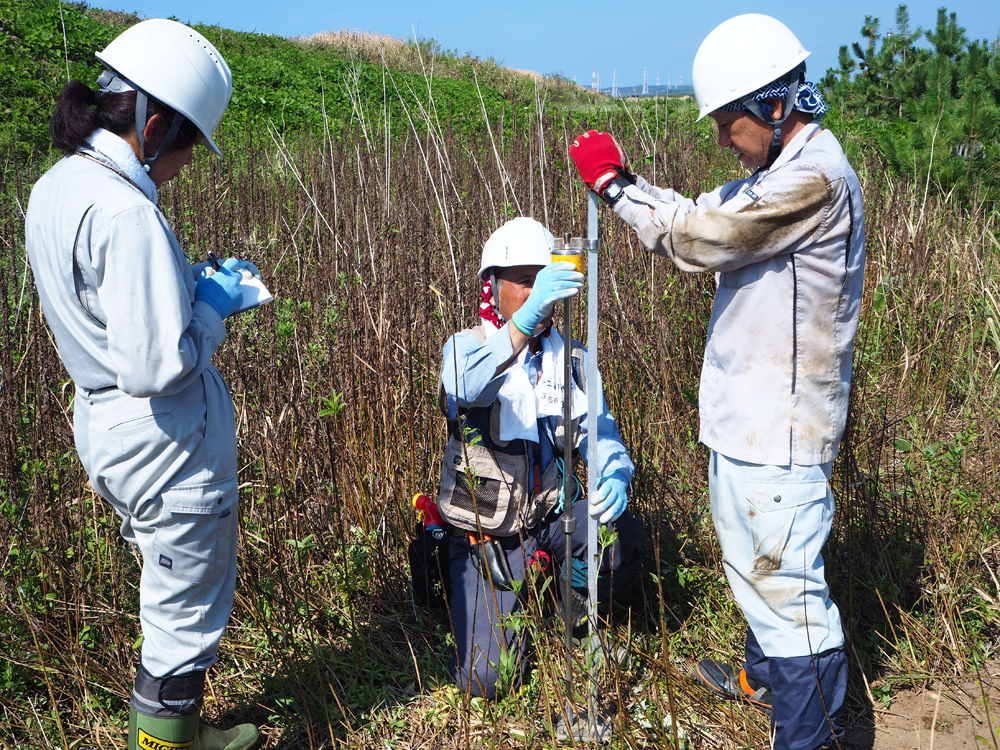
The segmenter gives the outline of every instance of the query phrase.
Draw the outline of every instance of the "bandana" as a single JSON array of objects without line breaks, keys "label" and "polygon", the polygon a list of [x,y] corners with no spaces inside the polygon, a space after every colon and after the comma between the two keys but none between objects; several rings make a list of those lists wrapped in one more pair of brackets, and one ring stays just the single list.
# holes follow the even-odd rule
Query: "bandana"
[{"label": "bandana", "polygon": [[[485,321],[489,322],[497,329],[502,328],[506,322],[499,313],[498,309],[493,305],[490,301],[493,296],[493,292],[490,278],[487,278],[483,284],[482,290],[479,296],[480,300],[479,311],[480,317]],[[542,337],[548,337],[552,329],[552,322],[538,335]]]},{"label": "bandana", "polygon": [[492,323],[494,327],[498,329],[503,327],[504,323],[501,318],[498,311],[490,301],[493,296],[491,281],[488,277],[484,282],[480,296],[479,315],[485,321]]},{"label": "bandana", "polygon": [[[749,111],[743,104],[745,100],[750,99],[762,103],[762,108],[766,114],[770,115],[768,106],[764,104],[764,100],[774,97],[784,99],[789,89],[789,80],[779,80],[768,84],[748,95],[721,107],[717,110],[722,112]],[[811,82],[802,82],[797,91],[794,109],[809,114],[813,114],[818,119],[823,117],[829,109],[817,86]]]}]

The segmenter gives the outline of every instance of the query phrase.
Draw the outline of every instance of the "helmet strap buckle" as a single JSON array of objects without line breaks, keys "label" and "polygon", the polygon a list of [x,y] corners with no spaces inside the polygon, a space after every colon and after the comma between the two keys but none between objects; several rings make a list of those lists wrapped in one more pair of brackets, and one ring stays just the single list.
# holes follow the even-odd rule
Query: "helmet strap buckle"
[{"label": "helmet strap buckle", "polygon": [[749,96],[741,102],[742,107],[749,111],[765,123],[773,127],[773,136],[767,159],[763,169],[769,169],[780,154],[781,150],[782,125],[794,110],[798,90],[803,80],[805,69],[804,63],[800,63],[791,73],[787,92],[784,99],[781,117],[777,119],[773,118],[773,108],[765,102],[758,101]]},{"label": "helmet strap buckle", "polygon": [[137,89],[135,116],[136,131],[141,153],[144,158],[142,163],[144,170],[148,173],[153,163],[163,156],[166,151],[175,141],[183,124],[187,118],[179,112],[175,112],[168,132],[152,157],[145,158],[145,139],[144,132],[147,122],[147,112],[148,96],[142,91]]}]

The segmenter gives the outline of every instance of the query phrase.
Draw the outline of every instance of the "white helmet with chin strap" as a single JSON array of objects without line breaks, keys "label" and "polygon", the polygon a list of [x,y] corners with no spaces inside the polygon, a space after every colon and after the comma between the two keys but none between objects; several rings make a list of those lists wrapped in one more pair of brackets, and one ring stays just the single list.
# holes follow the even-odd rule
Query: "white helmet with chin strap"
[{"label": "white helmet with chin strap", "polygon": [[[493,232],[484,245],[478,275],[481,282],[488,280],[495,299],[497,294],[496,269],[525,265],[530,266],[544,266],[550,263],[554,240],[553,234],[536,220],[526,217],[518,217],[509,221]],[[486,300],[483,305],[490,305],[501,323],[506,322],[497,305]]]},{"label": "white helmet with chin strap", "polygon": [[527,265],[545,266],[551,262],[551,254],[554,243],[554,235],[536,220],[526,217],[518,217],[507,222],[495,231],[488,239],[483,248],[479,278],[485,281],[487,274],[491,269]]},{"label": "white helmet with chin strap", "polygon": [[[772,163],[780,151],[781,125],[794,109],[799,86],[804,82],[805,60],[810,54],[792,32],[777,19],[761,14],[744,14],[730,19],[717,26],[705,39],[697,51],[693,66],[692,82],[699,109],[699,120],[723,107],[748,110],[764,122],[775,128],[768,163]],[[781,119],[771,118],[770,106],[751,96],[763,87],[787,78],[788,84]]]},{"label": "white helmet with chin strap", "polygon": [[166,136],[154,156],[145,159],[144,168],[148,171],[150,165],[163,155],[176,138],[185,120],[192,122],[203,136],[205,146],[216,155],[222,155],[212,138],[232,95],[232,73],[218,50],[198,32],[183,24],[165,19],[152,19],[136,24],[123,32],[95,57],[107,68],[97,82],[103,92],[119,93],[133,90],[137,92],[136,111],[136,128],[141,150],[145,153],[144,133],[148,98],[155,99],[177,112]]}]

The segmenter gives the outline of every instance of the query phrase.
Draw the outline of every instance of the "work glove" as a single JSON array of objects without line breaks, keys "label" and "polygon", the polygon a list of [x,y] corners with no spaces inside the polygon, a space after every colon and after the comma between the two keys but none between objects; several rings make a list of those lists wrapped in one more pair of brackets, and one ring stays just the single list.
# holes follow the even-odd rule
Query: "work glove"
[{"label": "work glove", "polygon": [[627,488],[628,484],[618,471],[602,478],[599,484],[595,499],[591,502],[589,510],[590,516],[599,520],[600,524],[606,524],[617,520],[626,508],[628,500]]},{"label": "work glove", "polygon": [[[262,281],[262,276],[255,264],[250,261],[242,260],[236,260],[236,268]],[[207,269],[212,268],[214,274],[214,267],[210,261],[206,261],[191,265],[192,271],[196,278],[200,277]]]},{"label": "work glove", "polygon": [[254,263],[247,260],[237,260],[236,263],[239,270],[244,273],[248,273],[259,280],[262,280],[262,275]]},{"label": "work glove", "polygon": [[627,160],[614,138],[610,134],[594,130],[590,130],[576,138],[569,149],[569,155],[575,164],[581,177],[588,187],[603,197],[603,190],[612,179],[620,176],[635,185],[636,179],[627,166]]},{"label": "work glove", "polygon": [[511,321],[524,335],[533,336],[540,323],[551,315],[556,301],[566,299],[576,295],[583,285],[584,275],[578,272],[574,264],[567,262],[553,262],[541,269],[536,276],[531,293],[520,309],[512,315]]},{"label": "work glove", "polygon": [[225,261],[217,271],[211,268],[205,269],[200,276],[196,284],[195,299],[206,303],[216,310],[220,317],[225,318],[234,313],[239,309],[242,303],[242,290],[240,284],[242,276],[242,270],[239,265],[240,261],[234,258],[230,258]]},{"label": "work glove", "polygon": [[196,279],[200,278],[207,269],[213,267],[211,261],[205,261],[194,264],[191,264],[191,269],[193,274]]}]

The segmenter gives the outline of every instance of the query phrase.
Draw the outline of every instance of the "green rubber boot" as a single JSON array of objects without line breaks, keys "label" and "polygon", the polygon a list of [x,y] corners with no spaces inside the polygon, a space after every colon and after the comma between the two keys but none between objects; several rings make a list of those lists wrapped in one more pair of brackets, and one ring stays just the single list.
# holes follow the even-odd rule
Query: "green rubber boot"
[{"label": "green rubber boot", "polygon": [[199,722],[199,714],[173,718],[150,717],[131,709],[130,714],[130,725],[128,750],[255,750],[260,747],[260,735],[257,727],[252,724],[242,724],[228,730],[219,730]]}]

